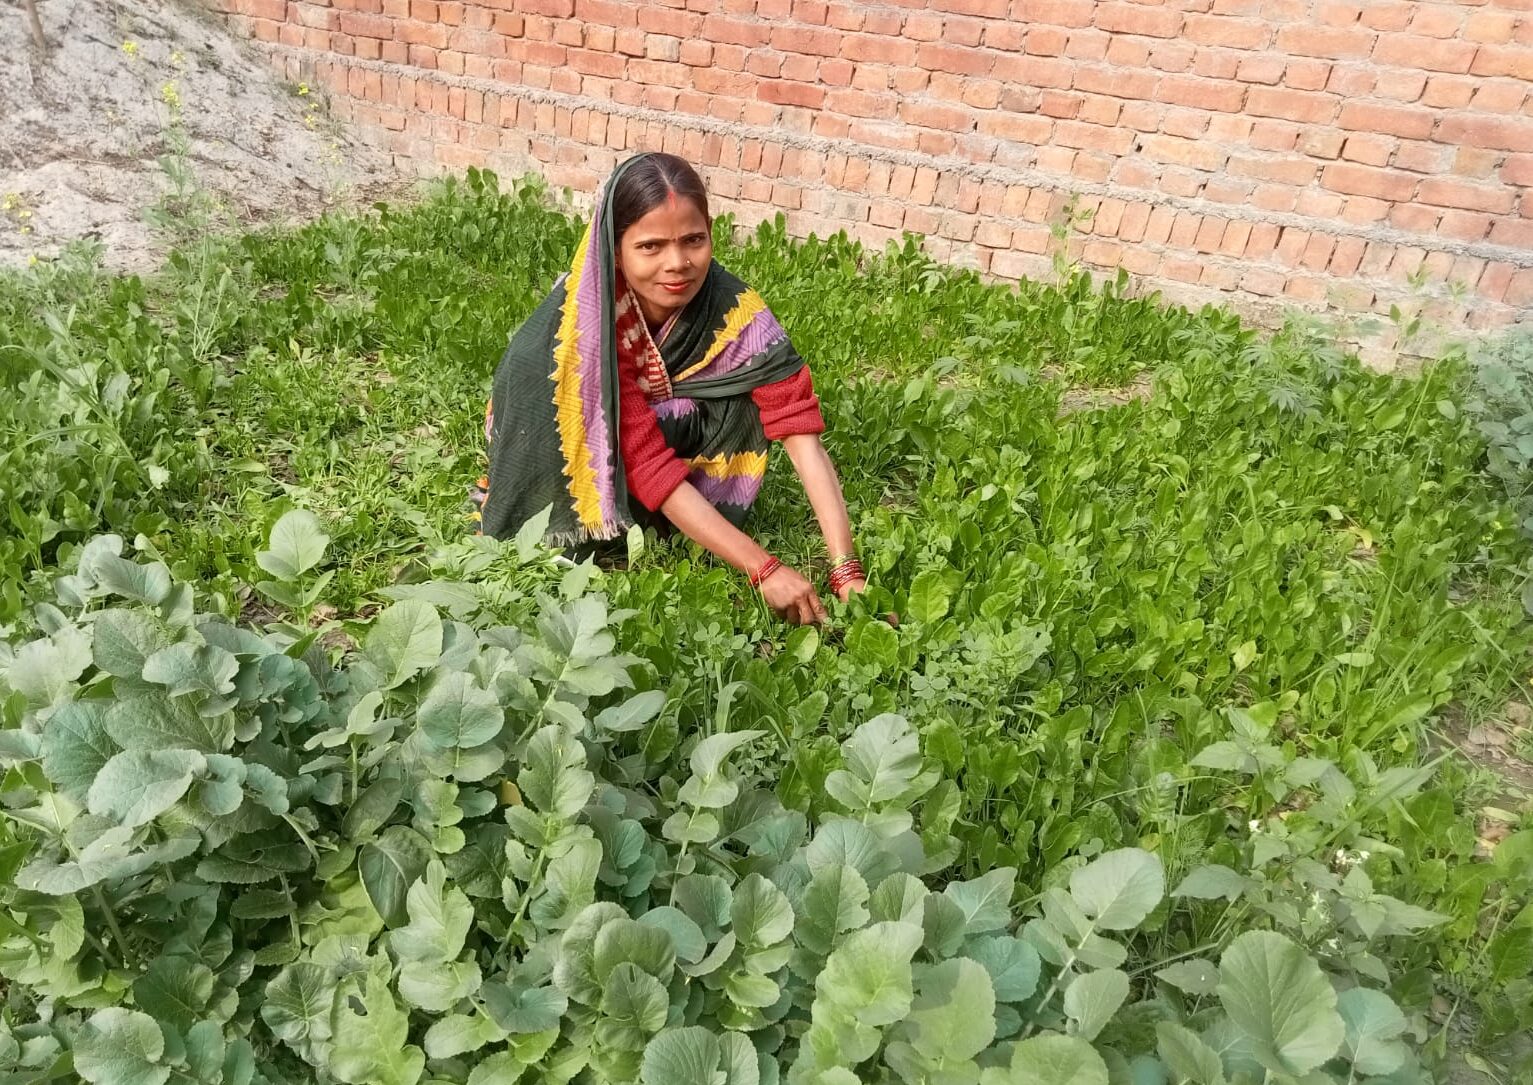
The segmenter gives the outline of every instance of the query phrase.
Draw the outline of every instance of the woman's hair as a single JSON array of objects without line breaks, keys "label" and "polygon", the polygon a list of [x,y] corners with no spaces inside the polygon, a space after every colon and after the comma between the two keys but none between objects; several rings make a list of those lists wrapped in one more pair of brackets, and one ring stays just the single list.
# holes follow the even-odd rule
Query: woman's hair
[{"label": "woman's hair", "polygon": [[652,153],[645,155],[623,172],[613,193],[613,237],[619,241],[632,224],[673,196],[692,200],[707,221],[711,222],[706,191],[703,182],[692,166],[680,157],[665,153]]}]

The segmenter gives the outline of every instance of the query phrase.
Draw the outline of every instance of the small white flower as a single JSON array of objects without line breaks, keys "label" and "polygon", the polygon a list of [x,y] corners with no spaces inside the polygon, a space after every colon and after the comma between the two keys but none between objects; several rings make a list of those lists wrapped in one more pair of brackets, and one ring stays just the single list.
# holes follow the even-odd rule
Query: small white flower
[{"label": "small white flower", "polygon": [[1262,824],[1260,820],[1250,820],[1248,823],[1248,830],[1252,833],[1260,833]]},{"label": "small white flower", "polygon": [[1359,850],[1357,857],[1357,861],[1362,862],[1366,862],[1370,857],[1370,852],[1366,850]]}]

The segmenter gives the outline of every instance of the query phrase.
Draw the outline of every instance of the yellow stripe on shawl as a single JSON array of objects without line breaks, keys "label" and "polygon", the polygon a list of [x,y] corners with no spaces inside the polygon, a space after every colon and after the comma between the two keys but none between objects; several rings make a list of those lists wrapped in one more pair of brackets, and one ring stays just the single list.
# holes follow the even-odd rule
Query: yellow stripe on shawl
[{"label": "yellow stripe on shawl", "polygon": [[731,455],[720,455],[709,457],[694,457],[687,462],[692,469],[701,469],[709,478],[724,479],[744,476],[759,477],[764,475],[769,460],[766,452],[745,451]]},{"label": "yellow stripe on shawl", "polygon": [[557,410],[557,421],[565,463],[565,470],[577,517],[585,528],[597,528],[602,522],[600,501],[586,440],[582,401],[581,359],[578,351],[577,300],[591,239],[589,225],[575,254],[571,273],[566,282],[564,303],[553,352],[555,368],[551,378],[556,384],[553,400]]},{"label": "yellow stripe on shawl", "polygon": [[724,325],[702,359],[674,378],[674,382],[682,381],[706,368],[736,339],[757,315],[766,309],[765,301],[754,289],[748,288],[738,297],[735,307],[726,314]]}]

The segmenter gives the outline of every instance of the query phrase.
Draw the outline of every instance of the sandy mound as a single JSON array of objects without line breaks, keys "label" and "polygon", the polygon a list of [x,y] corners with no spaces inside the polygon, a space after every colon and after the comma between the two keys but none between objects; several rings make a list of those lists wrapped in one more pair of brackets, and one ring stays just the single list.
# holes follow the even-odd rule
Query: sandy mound
[{"label": "sandy mound", "polygon": [[[0,218],[0,264],[24,264],[32,255],[49,256],[73,238],[91,238],[105,243],[107,266],[138,270],[154,266],[166,240],[146,220],[146,213],[176,191],[171,176],[182,162],[236,222],[311,216],[392,182],[388,160],[327,119],[317,96],[281,80],[249,44],[238,41],[194,0],[38,0],[50,48],[42,57],[32,46],[20,3],[0,3]],[[176,153],[178,131],[184,132],[181,154]]]}]

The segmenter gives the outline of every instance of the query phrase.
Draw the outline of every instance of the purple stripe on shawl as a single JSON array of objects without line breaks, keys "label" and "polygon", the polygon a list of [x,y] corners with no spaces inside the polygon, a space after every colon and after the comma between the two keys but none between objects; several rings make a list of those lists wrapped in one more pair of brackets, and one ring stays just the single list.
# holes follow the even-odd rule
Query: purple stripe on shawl
[{"label": "purple stripe on shawl", "polygon": [[577,307],[576,322],[577,350],[580,360],[582,411],[587,447],[595,480],[602,520],[606,525],[616,522],[615,489],[613,479],[613,458],[609,438],[609,428],[602,401],[602,352],[604,336],[602,322],[602,296],[603,274],[600,257],[601,222],[600,217],[603,195],[599,193],[590,228],[591,238],[575,299]]},{"label": "purple stripe on shawl", "polygon": [[654,409],[657,416],[664,419],[672,419],[689,415],[697,409],[697,401],[693,399],[684,397],[676,397],[653,404]]},{"label": "purple stripe on shawl", "polygon": [[775,343],[787,338],[786,332],[770,311],[764,308],[742,329],[740,334],[704,369],[693,375],[691,379],[701,379],[721,376],[741,367]]},{"label": "purple stripe on shawl", "polygon": [[693,470],[688,479],[704,498],[714,505],[727,504],[745,508],[753,504],[762,484],[762,477],[750,475],[740,475],[724,478],[711,477],[701,470]]}]

